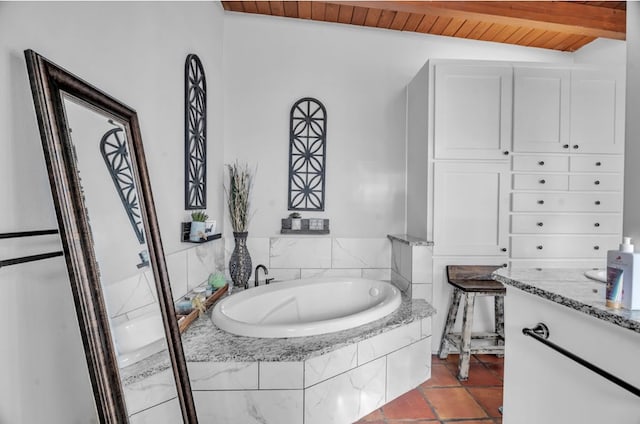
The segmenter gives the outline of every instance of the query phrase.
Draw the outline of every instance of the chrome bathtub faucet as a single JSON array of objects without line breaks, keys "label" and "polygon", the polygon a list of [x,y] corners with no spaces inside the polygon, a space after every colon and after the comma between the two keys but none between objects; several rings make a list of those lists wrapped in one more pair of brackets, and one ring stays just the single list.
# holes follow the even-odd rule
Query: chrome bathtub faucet
[{"label": "chrome bathtub faucet", "polygon": [[257,266],[256,266],[254,274],[255,275],[254,286],[254,287],[258,287],[259,285],[259,272],[258,272],[261,268],[264,272],[265,278],[265,284],[268,284],[275,279],[271,278],[266,278],[267,274],[268,276],[268,271],[267,267],[261,264]]}]

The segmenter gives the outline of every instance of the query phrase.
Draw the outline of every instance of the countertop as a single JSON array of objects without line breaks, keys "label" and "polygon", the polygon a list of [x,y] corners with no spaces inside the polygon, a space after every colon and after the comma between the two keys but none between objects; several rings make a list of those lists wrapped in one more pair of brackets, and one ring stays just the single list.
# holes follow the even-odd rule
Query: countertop
[{"label": "countertop", "polygon": [[500,268],[493,273],[495,279],[505,284],[586,314],[636,332],[640,333],[640,310],[615,309],[605,306],[605,298],[606,284],[598,281],[591,280],[584,275],[585,269],[514,269]]},{"label": "countertop", "polygon": [[232,361],[236,362],[253,361],[300,361],[326,353],[342,347],[390,330],[419,319],[425,318],[434,314],[435,310],[430,304],[423,300],[412,300],[403,295],[402,303],[397,311],[381,319],[355,328],[327,334],[305,337],[283,338],[254,338],[234,335],[219,329],[213,323],[211,317],[212,308],[203,316],[197,319],[182,335],[183,347],[187,362],[215,362]]}]

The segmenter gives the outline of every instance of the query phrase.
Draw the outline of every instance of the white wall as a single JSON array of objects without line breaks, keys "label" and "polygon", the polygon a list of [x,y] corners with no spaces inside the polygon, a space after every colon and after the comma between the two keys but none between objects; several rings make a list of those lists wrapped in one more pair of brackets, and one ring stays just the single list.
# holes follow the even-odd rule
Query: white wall
[{"label": "white wall", "polygon": [[289,112],[291,105],[301,97],[312,96],[322,101],[328,110],[326,208],[324,213],[303,213],[304,217],[325,217],[331,219],[331,234],[335,237],[382,237],[390,233],[402,233],[405,229],[405,87],[425,61],[432,57],[440,57],[532,61],[570,61],[570,54],[498,44],[334,24],[233,13],[225,15],[225,164],[237,159],[258,165],[253,200],[255,215],[249,227],[250,236],[271,236],[279,232],[280,219],[288,214],[287,207]]},{"label": "white wall", "polygon": [[[174,261],[173,275],[188,269],[186,249],[193,246],[179,242],[180,222],[185,218],[183,184],[184,59],[189,52],[198,54],[204,65],[208,84],[209,212],[213,219],[222,218],[222,48],[223,12],[219,3],[206,2],[114,3],[82,2],[58,3],[0,2],[0,147],[3,153],[0,157],[0,232],[57,227],[22,50],[31,48],[134,108],[138,112],[164,247],[166,254],[183,254],[184,264]],[[92,394],[68,279],[63,259],[54,259],[0,269],[0,423],[87,423],[96,421]],[[59,237],[49,236],[31,240],[0,240],[1,259],[59,249]]]},{"label": "white wall", "polygon": [[640,194],[637,189],[640,178],[640,167],[637,166],[640,159],[640,120],[637,113],[640,109],[640,2],[627,2],[627,71],[626,94],[626,127],[625,150],[625,184],[623,218],[623,235],[632,237],[636,246],[640,243]]}]

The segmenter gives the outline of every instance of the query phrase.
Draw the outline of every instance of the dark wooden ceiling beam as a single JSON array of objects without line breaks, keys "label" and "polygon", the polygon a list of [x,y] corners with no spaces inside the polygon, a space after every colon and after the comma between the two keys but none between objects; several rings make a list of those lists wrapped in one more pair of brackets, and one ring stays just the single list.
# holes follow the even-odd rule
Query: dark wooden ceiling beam
[{"label": "dark wooden ceiling beam", "polygon": [[600,37],[623,40],[626,38],[626,11],[607,7],[600,7],[588,4],[563,1],[331,1],[335,4],[365,7],[373,9],[430,15],[437,15],[454,19],[488,21],[501,25],[518,25],[555,32],[569,33],[592,37]]}]

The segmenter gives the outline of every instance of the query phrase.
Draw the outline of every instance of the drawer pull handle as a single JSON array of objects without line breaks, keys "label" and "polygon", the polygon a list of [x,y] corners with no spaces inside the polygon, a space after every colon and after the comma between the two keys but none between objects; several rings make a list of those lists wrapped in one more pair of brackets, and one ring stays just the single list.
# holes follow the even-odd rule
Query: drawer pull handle
[{"label": "drawer pull handle", "polygon": [[603,164],[599,161],[595,163],[595,166],[600,166]]},{"label": "drawer pull handle", "polygon": [[537,224],[536,225],[540,227],[543,227],[544,223],[542,222],[537,222]]},{"label": "drawer pull handle", "polygon": [[565,149],[568,149],[569,147],[569,145],[568,144],[564,144],[562,147]]},{"label": "drawer pull handle", "polygon": [[503,151],[503,155],[509,155],[509,151]]},{"label": "drawer pull handle", "polygon": [[541,245],[539,245],[535,247],[539,250],[543,250],[543,246]]},{"label": "drawer pull handle", "polygon": [[594,225],[595,227],[599,227],[601,225],[599,224],[601,223],[598,222],[594,223]]},{"label": "drawer pull handle", "polygon": [[593,203],[595,203],[595,205],[600,205],[601,203],[601,201],[597,200]]},{"label": "drawer pull handle", "polygon": [[505,248],[501,248],[502,253],[503,252],[507,252],[507,249]]},{"label": "drawer pull handle", "polygon": [[537,203],[541,205],[545,203],[544,200],[538,200]]},{"label": "drawer pull handle", "polygon": [[593,247],[595,251],[596,250],[599,250],[600,247],[597,245]]},{"label": "drawer pull handle", "polygon": [[540,161],[539,160],[538,165],[543,166],[544,166],[545,162],[544,161]]},{"label": "drawer pull handle", "polygon": [[579,147],[579,145],[575,144],[577,145],[573,145],[574,150],[575,149],[578,149]]},{"label": "drawer pull handle", "polygon": [[599,180],[595,180],[594,183],[595,185],[599,185],[600,183],[600,181]]},{"label": "drawer pull handle", "polygon": [[545,184],[546,182],[546,180],[544,179],[542,179],[540,180],[539,181],[540,184]]}]

